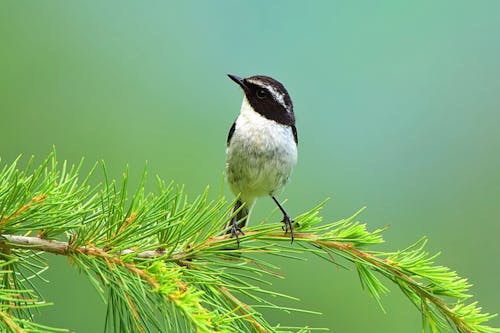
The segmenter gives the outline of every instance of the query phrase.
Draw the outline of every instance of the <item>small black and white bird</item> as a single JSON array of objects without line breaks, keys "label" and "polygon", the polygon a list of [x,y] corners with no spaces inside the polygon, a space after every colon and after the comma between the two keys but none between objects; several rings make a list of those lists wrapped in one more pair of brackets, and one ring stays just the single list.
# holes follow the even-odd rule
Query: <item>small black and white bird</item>
[{"label": "small black and white bird", "polygon": [[284,215],[283,220],[284,224],[283,229],[286,233],[290,231],[292,242],[294,238],[293,221],[276,198],[275,194],[287,183],[293,168],[297,161],[297,149],[298,139],[292,102],[286,89],[281,83],[271,77],[259,75],[243,78],[228,73],[230,78],[240,86],[244,94],[239,116],[230,128],[227,143],[226,173],[232,192],[240,197],[234,206],[234,211],[240,209],[238,213],[226,227],[239,244],[238,233],[244,234],[241,228],[246,226],[249,216],[257,197],[270,196]]}]

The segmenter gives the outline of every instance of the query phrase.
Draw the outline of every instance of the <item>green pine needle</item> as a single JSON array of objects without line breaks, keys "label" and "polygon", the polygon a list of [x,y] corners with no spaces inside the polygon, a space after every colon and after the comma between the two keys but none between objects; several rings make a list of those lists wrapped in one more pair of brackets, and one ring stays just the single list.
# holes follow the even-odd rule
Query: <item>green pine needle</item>
[{"label": "green pine needle", "polygon": [[24,169],[19,168],[19,159],[0,168],[0,274],[2,286],[0,290],[0,330],[8,332],[60,332],[64,330],[39,325],[33,321],[33,311],[50,304],[37,290],[48,267],[45,258],[48,254],[66,255],[91,282],[108,306],[105,327],[106,332],[236,332],[309,332],[323,329],[305,327],[273,326],[260,313],[260,309],[269,308],[278,311],[318,314],[313,311],[283,306],[284,301],[297,299],[273,290],[271,280],[283,277],[275,271],[280,268],[266,261],[273,257],[303,260],[307,253],[313,254],[336,266],[351,265],[355,267],[362,286],[382,305],[382,296],[388,292],[387,281],[395,283],[422,314],[422,327],[425,332],[444,332],[450,329],[460,333],[492,333],[500,330],[486,325],[493,316],[482,312],[476,301],[470,301],[470,283],[449,268],[435,264],[436,257],[425,250],[426,238],[402,250],[394,252],[373,251],[369,248],[384,242],[382,235],[386,228],[370,232],[364,224],[356,221],[362,209],[349,218],[334,222],[323,223],[320,213],[325,201],[295,219],[295,241],[291,245],[289,235],[284,235],[279,223],[260,224],[246,229],[239,249],[223,228],[232,215],[233,202],[227,202],[222,196],[212,201],[207,190],[193,200],[188,200],[183,188],[157,178],[157,193],[147,193],[145,189],[146,169],[136,189],[130,189],[127,170],[120,181],[110,180],[105,165],[101,165],[104,181],[99,187],[91,185],[97,166],[81,178],[82,162],[75,166],[59,163],[53,151],[46,160],[37,167],[31,158]]}]

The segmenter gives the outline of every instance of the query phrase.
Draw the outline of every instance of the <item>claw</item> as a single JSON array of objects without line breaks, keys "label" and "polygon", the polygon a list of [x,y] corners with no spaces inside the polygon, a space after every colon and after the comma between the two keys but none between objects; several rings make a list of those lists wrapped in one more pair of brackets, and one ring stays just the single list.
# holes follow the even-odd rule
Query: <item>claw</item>
[{"label": "claw", "polygon": [[244,236],[245,234],[240,226],[238,226],[236,222],[237,222],[235,218],[234,220],[233,218],[230,232],[231,234],[231,238],[234,237],[235,237],[239,248],[240,244],[239,233]]},{"label": "claw", "polygon": [[294,235],[293,226],[294,220],[290,218],[287,214],[285,214],[282,221],[284,224],[284,226],[282,226],[282,230],[284,230],[286,235],[290,230],[291,239],[291,243],[293,243],[294,239]]}]

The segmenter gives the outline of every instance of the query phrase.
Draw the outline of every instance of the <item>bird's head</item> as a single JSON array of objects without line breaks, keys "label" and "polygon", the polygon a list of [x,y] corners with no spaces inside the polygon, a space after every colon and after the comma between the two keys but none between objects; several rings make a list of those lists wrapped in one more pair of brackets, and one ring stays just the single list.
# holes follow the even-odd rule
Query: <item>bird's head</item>
[{"label": "bird's head", "polygon": [[295,125],[295,119],[293,109],[293,104],[289,95],[285,87],[278,81],[270,77],[261,75],[257,75],[245,78],[240,77],[232,74],[228,74],[229,78],[238,84],[242,89],[249,103],[253,110],[268,119],[270,119],[282,124],[289,125]]}]

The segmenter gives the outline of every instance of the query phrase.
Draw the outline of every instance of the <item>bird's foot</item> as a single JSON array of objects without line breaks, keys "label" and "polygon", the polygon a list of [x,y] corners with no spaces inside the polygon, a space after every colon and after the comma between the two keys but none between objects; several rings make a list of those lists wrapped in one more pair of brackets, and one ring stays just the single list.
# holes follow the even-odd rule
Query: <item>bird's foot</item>
[{"label": "bird's foot", "polygon": [[287,234],[289,230],[290,231],[291,239],[291,243],[293,243],[294,239],[294,235],[293,226],[294,220],[290,218],[287,214],[285,214],[282,221],[285,224],[282,226],[282,230]]},{"label": "bird's foot", "polygon": [[231,236],[231,238],[235,237],[239,248],[240,244],[240,241],[238,233],[244,236],[245,234],[240,226],[238,226],[236,219],[233,219],[230,232]]}]

